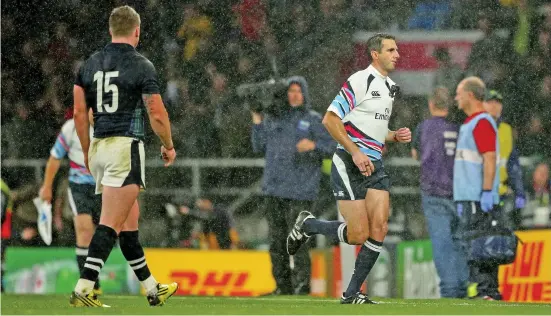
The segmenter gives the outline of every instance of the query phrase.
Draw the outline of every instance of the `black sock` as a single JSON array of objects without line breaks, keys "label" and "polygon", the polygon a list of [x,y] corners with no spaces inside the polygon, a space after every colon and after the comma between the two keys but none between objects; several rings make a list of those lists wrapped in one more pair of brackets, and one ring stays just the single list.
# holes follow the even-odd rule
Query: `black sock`
[{"label": "black sock", "polygon": [[110,253],[117,239],[117,234],[115,230],[105,225],[99,225],[96,229],[89,247],[88,255],[85,262],[83,270],[82,269],[80,278],[92,281],[96,281],[101,269],[107,260]]},{"label": "black sock", "polygon": [[[77,264],[79,269],[79,273],[82,273],[84,266],[88,253],[88,248],[86,247],[79,247],[77,244],[76,249],[76,254]],[[99,289],[100,287],[100,283],[99,276],[94,286],[94,289]]]},{"label": "black sock", "polygon": [[333,235],[337,237],[340,242],[348,243],[347,236],[347,227],[346,223],[338,221],[329,221],[314,219],[310,218],[304,222],[304,231],[307,235],[320,234],[324,235],[329,236]]},{"label": "black sock", "polygon": [[124,256],[133,270],[139,280],[139,281],[143,281],[150,277],[151,273],[146,262],[144,252],[139,240],[137,229],[136,231],[124,231],[119,234],[119,242],[121,250]]},{"label": "black sock", "polygon": [[345,293],[345,298],[355,294],[360,291],[361,287],[375,263],[379,255],[382,248],[382,243],[369,238],[362,246],[360,251],[356,259],[354,272],[352,276],[351,280]]}]

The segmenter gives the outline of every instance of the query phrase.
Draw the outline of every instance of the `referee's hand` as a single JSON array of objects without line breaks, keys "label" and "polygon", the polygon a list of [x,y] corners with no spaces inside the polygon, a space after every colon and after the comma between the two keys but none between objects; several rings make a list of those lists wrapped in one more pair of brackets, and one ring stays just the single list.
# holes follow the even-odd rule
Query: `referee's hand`
[{"label": "referee's hand", "polygon": [[395,132],[395,140],[400,143],[407,143],[411,142],[412,136],[411,132],[409,128],[404,127],[399,129]]},{"label": "referee's hand", "polygon": [[374,165],[366,154],[358,150],[358,151],[353,154],[352,158],[355,164],[359,169],[363,176],[370,176],[374,171]]}]

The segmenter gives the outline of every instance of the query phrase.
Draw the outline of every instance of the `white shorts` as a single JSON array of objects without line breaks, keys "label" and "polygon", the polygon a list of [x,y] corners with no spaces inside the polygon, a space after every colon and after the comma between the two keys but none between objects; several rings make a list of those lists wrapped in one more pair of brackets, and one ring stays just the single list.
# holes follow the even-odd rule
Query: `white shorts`
[{"label": "white shorts", "polygon": [[137,184],[141,190],[145,190],[145,153],[143,141],[128,137],[109,137],[105,138],[93,139],[90,146],[89,153],[89,165],[91,173],[96,181],[96,185],[95,194],[102,194],[103,186],[116,187],[121,187],[132,184]]}]

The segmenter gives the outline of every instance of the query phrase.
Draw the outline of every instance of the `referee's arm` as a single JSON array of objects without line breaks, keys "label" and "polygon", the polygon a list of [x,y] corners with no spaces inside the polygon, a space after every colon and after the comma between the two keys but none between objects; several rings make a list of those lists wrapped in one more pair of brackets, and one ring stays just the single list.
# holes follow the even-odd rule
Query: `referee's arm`
[{"label": "referee's arm", "polygon": [[350,139],[346,131],[343,123],[341,118],[335,113],[331,111],[327,111],[323,119],[322,123],[326,128],[329,133],[338,143],[344,147],[346,151],[352,155],[360,151],[359,147]]}]

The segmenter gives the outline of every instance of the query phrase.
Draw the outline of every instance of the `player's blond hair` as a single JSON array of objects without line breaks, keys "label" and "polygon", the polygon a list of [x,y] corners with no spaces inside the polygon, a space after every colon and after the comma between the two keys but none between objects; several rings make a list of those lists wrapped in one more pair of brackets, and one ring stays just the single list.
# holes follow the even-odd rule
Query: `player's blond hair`
[{"label": "player's blond hair", "polygon": [[130,36],[136,27],[140,26],[141,22],[140,16],[131,6],[126,5],[115,8],[111,13],[109,19],[109,28],[113,37],[123,37]]},{"label": "player's blond hair", "polygon": [[431,96],[430,95],[430,100],[433,102],[435,107],[440,110],[446,110],[448,109],[451,102],[451,99],[448,88],[441,86],[437,86],[434,90]]}]

